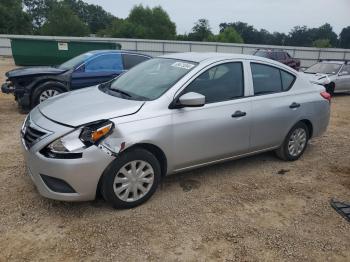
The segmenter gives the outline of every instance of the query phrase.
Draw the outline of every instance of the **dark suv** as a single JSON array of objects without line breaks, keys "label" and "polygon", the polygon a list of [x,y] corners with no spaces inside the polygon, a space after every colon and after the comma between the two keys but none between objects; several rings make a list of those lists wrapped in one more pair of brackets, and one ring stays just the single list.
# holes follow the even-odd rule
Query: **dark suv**
[{"label": "dark suv", "polygon": [[294,69],[298,71],[299,71],[300,67],[300,60],[292,57],[289,54],[289,53],[283,50],[275,49],[259,49],[254,52],[254,55],[267,58],[274,60],[275,60],[289,66]]}]

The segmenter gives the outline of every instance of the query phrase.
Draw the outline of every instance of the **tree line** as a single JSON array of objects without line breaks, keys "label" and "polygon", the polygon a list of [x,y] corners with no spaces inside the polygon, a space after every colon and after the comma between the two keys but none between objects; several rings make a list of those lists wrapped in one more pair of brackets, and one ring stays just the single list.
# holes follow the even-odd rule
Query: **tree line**
[{"label": "tree line", "polygon": [[343,28],[339,36],[334,32],[332,26],[327,23],[317,28],[309,28],[305,26],[295,26],[288,34],[277,32],[271,33],[264,29],[258,30],[253,26],[243,22],[224,22],[219,25],[221,31],[217,34],[213,34],[208,19],[199,19],[188,34],[177,34],[176,25],[170,18],[166,11],[160,6],[152,8],[136,5],[125,19],[118,18],[106,11],[100,6],[86,3],[81,0],[0,0],[0,34],[23,34],[69,36],[87,36],[91,34],[104,37],[154,39],[192,41],[202,41],[255,44],[277,45],[350,48],[350,26]]}]

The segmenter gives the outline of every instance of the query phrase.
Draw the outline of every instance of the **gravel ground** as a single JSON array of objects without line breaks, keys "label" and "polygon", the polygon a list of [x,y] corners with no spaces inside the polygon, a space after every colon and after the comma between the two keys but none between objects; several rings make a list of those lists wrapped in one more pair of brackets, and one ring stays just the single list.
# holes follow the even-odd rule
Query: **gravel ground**
[{"label": "gravel ground", "polygon": [[[25,165],[20,151],[19,130],[25,116],[18,113],[17,106],[12,96],[0,94],[0,261],[50,260],[55,261],[109,260],[118,261],[258,261],[350,261],[350,224],[334,211],[329,204],[331,197],[350,202],[350,95],[337,95],[332,101],[332,116],[329,130],[323,137],[312,140],[303,157],[298,161],[290,163],[280,161],[271,153],[264,154],[167,177],[164,184],[146,204],[131,210],[113,210],[103,200],[81,203],[65,203],[45,199],[40,196],[25,171]],[[3,73],[14,67],[12,60],[0,59],[0,81],[4,80]]]}]

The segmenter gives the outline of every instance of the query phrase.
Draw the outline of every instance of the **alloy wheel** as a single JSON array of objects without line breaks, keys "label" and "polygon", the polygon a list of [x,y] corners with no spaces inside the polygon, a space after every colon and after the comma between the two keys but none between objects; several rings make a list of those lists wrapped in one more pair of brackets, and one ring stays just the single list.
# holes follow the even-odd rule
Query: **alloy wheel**
[{"label": "alloy wheel", "polygon": [[39,100],[40,103],[48,99],[49,98],[60,94],[60,92],[54,89],[48,89],[44,90],[40,95]]},{"label": "alloy wheel", "polygon": [[294,157],[298,156],[304,149],[306,145],[307,138],[307,134],[305,129],[301,128],[298,128],[294,130],[289,139],[288,146],[288,153]]}]

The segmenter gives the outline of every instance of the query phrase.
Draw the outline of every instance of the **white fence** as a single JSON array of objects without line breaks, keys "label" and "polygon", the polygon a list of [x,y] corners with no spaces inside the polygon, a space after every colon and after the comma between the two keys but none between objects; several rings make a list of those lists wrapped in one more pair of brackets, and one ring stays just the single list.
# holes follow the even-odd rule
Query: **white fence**
[{"label": "white fence", "polygon": [[0,35],[0,56],[12,56],[11,45],[10,39],[19,38],[35,39],[56,40],[66,42],[73,41],[112,42],[121,44],[122,49],[140,52],[155,56],[168,53],[181,52],[214,52],[235,53],[252,54],[257,48],[280,48],[289,52],[292,56],[301,60],[301,67],[307,67],[315,63],[321,59],[346,59],[350,60],[350,49],[322,48],[299,47],[285,46],[254,45],[248,44],[234,44],[210,42],[197,42],[179,41],[157,40],[133,39],[111,38],[79,37],[63,37],[39,36],[5,35]]}]

